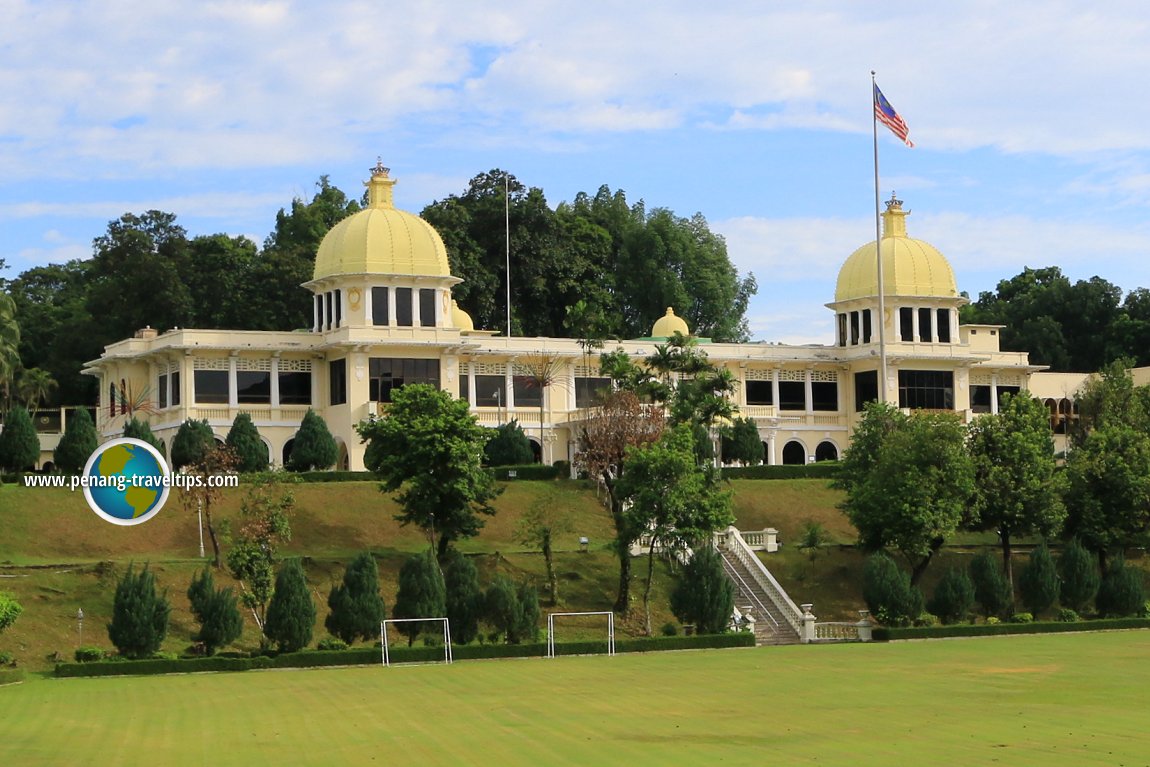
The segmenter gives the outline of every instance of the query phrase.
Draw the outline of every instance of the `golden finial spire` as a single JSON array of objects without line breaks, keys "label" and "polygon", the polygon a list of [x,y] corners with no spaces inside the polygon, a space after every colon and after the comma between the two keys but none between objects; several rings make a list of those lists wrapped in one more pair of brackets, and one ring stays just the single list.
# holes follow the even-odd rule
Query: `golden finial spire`
[{"label": "golden finial spire", "polygon": [[382,159],[378,156],[376,165],[370,169],[371,177],[365,184],[368,188],[368,207],[373,208],[394,208],[393,195],[393,188],[396,182],[389,177],[390,169],[382,165]]}]

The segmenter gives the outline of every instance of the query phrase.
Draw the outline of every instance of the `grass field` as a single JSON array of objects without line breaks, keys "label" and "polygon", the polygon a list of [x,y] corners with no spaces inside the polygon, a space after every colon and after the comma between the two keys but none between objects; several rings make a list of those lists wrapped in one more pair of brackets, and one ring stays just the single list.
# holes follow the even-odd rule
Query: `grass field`
[{"label": "grass field", "polygon": [[324,765],[386,763],[472,765],[869,764],[1150,765],[1146,715],[1150,692],[1144,671],[1150,656],[1150,631],[1103,634],[665,653],[655,655],[465,662],[450,666],[382,667],[139,678],[36,680],[0,689],[0,765]]}]

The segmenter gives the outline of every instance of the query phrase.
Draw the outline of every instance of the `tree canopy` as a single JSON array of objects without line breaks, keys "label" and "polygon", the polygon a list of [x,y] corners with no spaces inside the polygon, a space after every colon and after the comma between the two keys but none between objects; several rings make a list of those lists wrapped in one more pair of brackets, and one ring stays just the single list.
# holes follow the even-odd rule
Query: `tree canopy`
[{"label": "tree canopy", "polygon": [[482,516],[495,514],[490,502],[499,494],[493,476],[482,468],[483,448],[488,438],[488,431],[479,425],[464,401],[455,399],[448,393],[426,384],[411,384],[393,391],[393,400],[385,416],[358,423],[357,431],[366,443],[365,466],[382,479],[381,490],[394,494],[403,511],[395,517],[404,525],[413,524],[422,529],[437,548],[441,561],[452,541],[477,535],[484,524]]}]

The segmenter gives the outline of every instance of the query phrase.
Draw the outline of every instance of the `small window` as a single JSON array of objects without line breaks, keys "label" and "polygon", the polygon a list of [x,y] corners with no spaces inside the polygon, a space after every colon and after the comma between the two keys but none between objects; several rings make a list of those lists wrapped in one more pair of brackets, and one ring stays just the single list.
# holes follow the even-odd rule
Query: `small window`
[{"label": "small window", "polygon": [[838,323],[838,346],[847,346],[847,316],[844,312],[837,315]]},{"label": "small window", "polygon": [[310,372],[280,372],[278,376],[280,401],[280,405],[312,405],[311,396],[312,381]]},{"label": "small window", "polygon": [[423,288],[419,290],[419,301],[420,323],[421,327],[435,327],[435,298],[436,290],[428,288]]},{"label": "small window", "polygon": [[838,403],[838,386],[837,382],[812,382],[812,408],[814,411],[837,412],[839,408]]},{"label": "small window", "polygon": [[900,337],[903,342],[913,342],[914,338],[913,327],[913,309],[904,307],[899,309],[900,327]]},{"label": "small window", "polygon": [[271,392],[270,388],[271,374],[267,371],[237,371],[236,375],[237,381],[237,402],[241,404],[271,404]]},{"label": "small window", "polygon": [[745,381],[746,405],[773,405],[773,387],[771,381]]},{"label": "small window", "polygon": [[779,406],[780,410],[793,410],[806,411],[806,388],[804,382],[782,381],[779,384],[779,397],[780,401]]},{"label": "small window", "polygon": [[543,390],[538,384],[536,380],[530,376],[515,375],[513,379],[513,390],[515,407],[541,407],[543,403]]},{"label": "small window", "polygon": [[157,392],[158,405],[159,409],[164,409],[168,407],[168,389],[169,379],[167,374],[161,374],[158,379]]},{"label": "small window", "polygon": [[856,345],[859,343],[860,333],[860,319],[858,310],[850,313],[850,345]]},{"label": "small window", "polygon": [[871,310],[867,309],[862,312],[862,343],[867,344],[871,343],[872,339],[872,315]]},{"label": "small window", "polygon": [[170,402],[172,406],[178,406],[181,402],[181,379],[179,371],[175,371],[170,374],[171,382],[171,389]]},{"label": "small window", "polygon": [[604,377],[576,377],[575,382],[576,406],[580,408],[592,407],[600,404],[602,400],[612,389],[611,379]]},{"label": "small window", "polygon": [[395,290],[396,298],[396,325],[403,327],[411,327],[413,324],[412,288],[398,288]]},{"label": "small window", "polygon": [[855,396],[855,408],[856,412],[860,412],[864,410],[866,403],[879,400],[878,387],[878,375],[877,371],[865,371],[854,374]]},{"label": "small window", "polygon": [[975,413],[991,413],[991,387],[987,385],[972,385],[970,388],[970,398],[971,410]]},{"label": "small window", "polygon": [[937,309],[937,338],[940,343],[951,343],[950,311],[946,309]]},{"label": "small window", "polygon": [[898,374],[899,378],[899,404],[900,408],[943,410],[954,410],[953,385],[953,373],[949,371],[900,370]]},{"label": "small window", "polygon": [[371,295],[372,305],[372,324],[378,326],[387,326],[389,323],[389,289],[385,287],[373,287]]},{"label": "small window", "polygon": [[314,329],[317,331],[322,330],[324,319],[324,302],[322,294],[317,294],[314,296],[315,308],[315,315],[316,319]]},{"label": "small window", "polygon": [[932,324],[933,311],[928,308],[922,308],[918,310],[919,318],[919,332],[921,341],[928,343],[933,341]]},{"label": "small window", "polygon": [[333,295],[330,291],[325,294],[326,300],[326,317],[325,328],[330,330],[333,325],[333,321],[334,313],[332,295]]},{"label": "small window", "polygon": [[329,391],[330,397],[329,401],[331,405],[341,405],[347,402],[347,359],[334,360],[329,362]]},{"label": "small window", "polygon": [[505,387],[506,381],[503,375],[475,375],[475,405],[481,407],[504,407],[507,403]]},{"label": "small window", "polygon": [[339,328],[342,324],[342,290],[338,289],[333,292],[334,300],[334,326]]},{"label": "small window", "polygon": [[228,371],[210,370],[194,370],[195,402],[199,404],[228,404],[229,398]]},{"label": "small window", "polygon": [[470,377],[465,374],[459,376],[459,382],[458,397],[460,400],[469,401],[469,393]]}]

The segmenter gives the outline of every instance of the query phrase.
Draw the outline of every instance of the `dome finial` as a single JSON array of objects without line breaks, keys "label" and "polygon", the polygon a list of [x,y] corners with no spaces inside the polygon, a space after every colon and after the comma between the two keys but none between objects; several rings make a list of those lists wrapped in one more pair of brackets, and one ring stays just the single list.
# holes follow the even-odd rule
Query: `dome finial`
[{"label": "dome finial", "polygon": [[904,211],[902,207],[903,201],[897,198],[896,193],[892,191],[891,198],[885,204],[887,209],[882,213],[883,225],[883,238],[896,237],[907,237],[905,218],[911,211]]},{"label": "dome finial", "polygon": [[383,166],[381,158],[377,156],[377,164],[370,169],[371,177],[365,184],[368,188],[368,208],[394,208],[393,193],[393,187],[397,181],[389,177],[390,168]]}]

